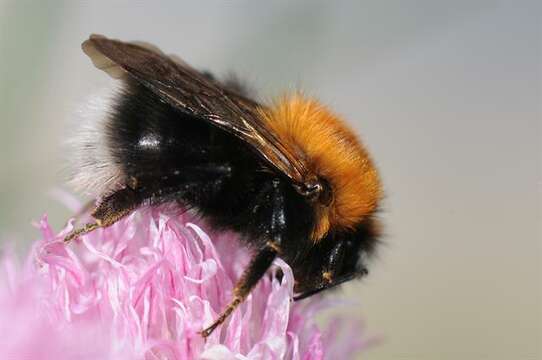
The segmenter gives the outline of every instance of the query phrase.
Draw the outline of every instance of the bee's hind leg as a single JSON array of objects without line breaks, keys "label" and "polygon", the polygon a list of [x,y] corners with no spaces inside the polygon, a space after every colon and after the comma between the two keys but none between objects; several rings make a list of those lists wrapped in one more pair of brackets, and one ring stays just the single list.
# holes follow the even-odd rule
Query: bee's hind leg
[{"label": "bee's hind leg", "polygon": [[80,228],[75,229],[66,236],[64,240],[67,243],[81,235],[83,235],[101,227],[107,227],[115,223],[133,211],[141,203],[142,199],[139,193],[130,187],[126,187],[115,192],[103,199],[97,207],[96,206],[90,215],[95,219],[95,222],[87,224]]}]

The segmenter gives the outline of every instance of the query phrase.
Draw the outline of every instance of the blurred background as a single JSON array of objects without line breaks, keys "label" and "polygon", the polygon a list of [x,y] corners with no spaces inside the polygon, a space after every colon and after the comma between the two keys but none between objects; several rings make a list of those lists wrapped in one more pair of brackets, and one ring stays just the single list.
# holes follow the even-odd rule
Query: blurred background
[{"label": "blurred background", "polygon": [[541,6],[539,1],[300,1],[292,2],[210,1],[200,4],[177,1],[0,1],[0,240],[16,239],[20,253],[38,236],[30,223],[46,212],[58,229],[71,213],[49,195],[52,189],[63,186],[66,160],[61,146],[76,109],[85,103],[85,98],[110,85],[109,77],[94,68],[79,47],[91,32],[125,40],[145,40],[182,57],[194,66],[221,74],[236,72],[258,91],[261,99],[269,99],[284,90],[301,89],[320,98],[351,122],[371,150],[383,176],[387,196],[382,217],[386,225],[385,244],[366,281],[346,286],[345,295],[360,302],[353,315],[364,319],[370,333],[383,335],[385,341],[362,357],[369,360],[392,359],[466,359],[481,360],[542,359],[542,253]]}]

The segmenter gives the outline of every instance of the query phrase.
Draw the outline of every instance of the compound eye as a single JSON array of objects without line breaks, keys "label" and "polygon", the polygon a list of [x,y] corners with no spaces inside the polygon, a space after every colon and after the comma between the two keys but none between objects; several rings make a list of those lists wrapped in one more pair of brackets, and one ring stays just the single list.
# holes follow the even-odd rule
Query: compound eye
[{"label": "compound eye", "polygon": [[315,198],[319,196],[320,192],[322,191],[322,187],[320,183],[318,182],[315,182],[307,184],[306,189],[307,196],[311,198]]},{"label": "compound eye", "polygon": [[331,203],[332,197],[331,188],[328,182],[322,179],[314,179],[296,187],[297,190],[301,195],[314,202],[319,201],[322,205],[327,206]]}]

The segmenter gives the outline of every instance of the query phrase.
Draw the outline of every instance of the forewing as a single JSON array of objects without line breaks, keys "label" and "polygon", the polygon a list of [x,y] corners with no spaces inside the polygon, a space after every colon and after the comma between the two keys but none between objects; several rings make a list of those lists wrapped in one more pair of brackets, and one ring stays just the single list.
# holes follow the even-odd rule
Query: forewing
[{"label": "forewing", "polygon": [[141,43],[129,43],[108,39],[99,35],[93,35],[82,44],[83,51],[88,55],[96,66],[115,78],[120,78],[129,75],[148,88],[163,100],[178,109],[202,119],[236,136],[248,144],[264,159],[277,170],[298,184],[302,184],[310,175],[302,161],[288,150],[265,124],[257,110],[262,107],[258,103],[220,85],[180,60],[167,56],[154,46]]}]

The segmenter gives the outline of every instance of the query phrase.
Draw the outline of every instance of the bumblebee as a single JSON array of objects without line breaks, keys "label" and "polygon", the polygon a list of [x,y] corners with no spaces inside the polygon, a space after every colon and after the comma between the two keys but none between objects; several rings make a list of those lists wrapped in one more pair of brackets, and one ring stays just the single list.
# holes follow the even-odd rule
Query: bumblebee
[{"label": "bumblebee", "polygon": [[379,227],[375,216],[383,193],[378,173],[367,151],[344,121],[317,101],[299,94],[285,96],[267,106],[252,100],[244,89],[235,82],[220,82],[210,75],[196,70],[174,56],[168,56],[152,45],[112,40],[100,35],[93,35],[81,45],[96,67],[122,82],[122,89],[106,116],[95,124],[95,133],[79,143],[79,167],[72,181],[79,187],[95,191],[99,200],[92,212],[93,222],[76,229],[65,237],[66,242],[100,227],[108,227],[140,206],[175,202],[200,214],[216,228],[234,230],[255,253],[234,289],[232,300],[217,319],[200,333],[208,337],[240,305],[278,256],[291,266],[295,279],[295,301],[367,274],[366,263],[378,243]]}]

